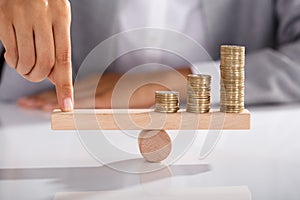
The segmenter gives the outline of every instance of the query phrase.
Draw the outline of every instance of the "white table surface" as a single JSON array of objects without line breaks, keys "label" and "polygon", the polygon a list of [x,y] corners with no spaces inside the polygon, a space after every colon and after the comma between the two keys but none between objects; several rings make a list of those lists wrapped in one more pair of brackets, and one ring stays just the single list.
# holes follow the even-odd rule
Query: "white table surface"
[{"label": "white table surface", "polygon": [[[19,109],[15,105],[0,103],[0,200],[13,199],[89,199],[116,199],[120,197],[127,199],[137,198],[144,199],[158,199],[166,194],[169,199],[182,199],[184,195],[188,199],[224,199],[252,199],[263,200],[300,199],[300,157],[300,105],[280,106],[251,108],[252,116],[252,131],[227,131],[223,133],[221,138],[213,152],[209,157],[203,160],[198,159],[201,146],[206,134],[200,133],[188,152],[178,161],[162,171],[146,175],[130,174],[120,172],[101,165],[89,155],[80,142],[75,131],[57,132],[50,130],[50,115],[44,113]],[[145,165],[142,159],[124,161],[124,164]],[[137,151],[137,146],[131,146],[122,140],[123,147],[133,151]]]}]

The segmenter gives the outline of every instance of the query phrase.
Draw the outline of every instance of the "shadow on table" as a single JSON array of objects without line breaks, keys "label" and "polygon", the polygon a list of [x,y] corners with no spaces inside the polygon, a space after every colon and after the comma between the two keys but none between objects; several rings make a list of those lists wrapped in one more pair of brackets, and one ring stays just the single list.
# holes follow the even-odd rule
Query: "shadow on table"
[{"label": "shadow on table", "polygon": [[[88,191],[111,190],[118,189],[130,186],[166,179],[173,177],[194,175],[210,171],[210,165],[204,164],[199,165],[174,165],[169,167],[165,166],[159,170],[152,172],[140,174],[131,174],[114,170],[114,169],[105,166],[97,167],[64,168],[51,168],[29,169],[0,169],[0,180],[12,180],[53,179],[57,185],[57,183],[62,184],[64,188],[70,191]],[[147,163],[142,159],[134,159],[113,163],[115,166],[127,164],[133,166],[134,164],[146,167],[152,163]]]}]

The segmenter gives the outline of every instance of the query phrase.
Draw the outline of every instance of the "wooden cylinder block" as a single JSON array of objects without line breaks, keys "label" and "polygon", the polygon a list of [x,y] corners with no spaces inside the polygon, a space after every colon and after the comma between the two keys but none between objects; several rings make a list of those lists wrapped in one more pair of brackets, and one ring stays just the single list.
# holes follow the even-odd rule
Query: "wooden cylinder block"
[{"label": "wooden cylinder block", "polygon": [[171,139],[165,130],[144,130],[140,133],[138,141],[140,152],[146,161],[151,162],[157,163],[162,161],[166,159],[169,155],[171,153],[172,147],[172,143]]}]

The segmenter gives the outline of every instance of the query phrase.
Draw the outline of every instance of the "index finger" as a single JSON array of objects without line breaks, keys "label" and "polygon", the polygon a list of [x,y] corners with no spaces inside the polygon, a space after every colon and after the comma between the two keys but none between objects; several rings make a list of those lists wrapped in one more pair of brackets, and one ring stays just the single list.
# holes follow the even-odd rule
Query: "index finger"
[{"label": "index finger", "polygon": [[55,47],[55,64],[53,69],[49,78],[55,83],[58,102],[63,112],[64,111],[69,111],[73,110],[73,94],[72,75],[71,52],[70,24],[62,21],[55,24],[53,28],[54,41]]}]

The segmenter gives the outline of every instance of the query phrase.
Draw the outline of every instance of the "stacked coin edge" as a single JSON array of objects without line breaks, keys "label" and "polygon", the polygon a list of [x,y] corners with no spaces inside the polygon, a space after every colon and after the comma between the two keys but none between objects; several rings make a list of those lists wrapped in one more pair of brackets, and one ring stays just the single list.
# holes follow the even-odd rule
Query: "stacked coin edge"
[{"label": "stacked coin edge", "polygon": [[211,84],[211,77],[210,75],[198,74],[189,74],[187,80],[187,112],[196,113],[208,113],[210,110],[211,98],[210,100]]},{"label": "stacked coin edge", "polygon": [[240,46],[222,45],[220,49],[221,53],[221,62],[220,66],[221,74],[220,107],[220,112],[231,113],[238,113],[242,112],[245,108],[244,104],[245,88],[245,46]]},{"label": "stacked coin edge", "polygon": [[179,109],[179,92],[175,91],[156,91],[155,94],[155,112],[168,113],[176,113]]}]

